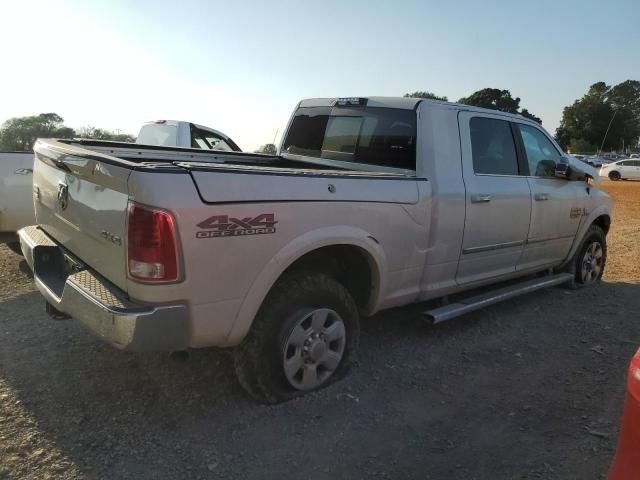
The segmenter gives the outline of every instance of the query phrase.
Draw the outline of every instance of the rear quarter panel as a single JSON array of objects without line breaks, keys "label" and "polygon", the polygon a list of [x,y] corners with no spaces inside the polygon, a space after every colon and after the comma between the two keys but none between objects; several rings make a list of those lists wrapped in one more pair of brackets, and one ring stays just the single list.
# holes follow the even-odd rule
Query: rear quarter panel
[{"label": "rear quarter panel", "polygon": [[[374,288],[376,294],[370,310],[412,302],[417,298],[428,237],[426,213],[430,203],[429,182],[415,179],[383,180],[377,189],[364,188],[367,178],[350,179],[305,178],[309,200],[273,201],[273,192],[283,179],[271,175],[257,176],[262,181],[248,189],[242,175],[230,173],[206,173],[215,177],[209,191],[217,190],[217,198],[224,199],[244,190],[243,202],[202,203],[193,183],[185,181],[186,175],[156,174],[152,180],[140,172],[133,172],[129,181],[135,200],[148,205],[161,207],[170,206],[178,227],[184,267],[184,281],[169,285],[144,285],[129,280],[128,291],[133,299],[151,302],[184,301],[189,305],[192,319],[192,347],[238,344],[247,332],[260,305],[271,287],[286,268],[303,255],[317,248],[337,244],[352,244],[364,249],[375,261],[379,283]],[[275,223],[273,232],[264,234],[203,237],[197,232],[221,230],[215,227],[203,228],[199,226],[215,217],[248,222],[264,214],[272,215]],[[330,182],[339,185],[334,194],[326,187]],[[394,197],[394,193],[403,190],[403,194]],[[280,196],[288,196],[286,189]]]}]

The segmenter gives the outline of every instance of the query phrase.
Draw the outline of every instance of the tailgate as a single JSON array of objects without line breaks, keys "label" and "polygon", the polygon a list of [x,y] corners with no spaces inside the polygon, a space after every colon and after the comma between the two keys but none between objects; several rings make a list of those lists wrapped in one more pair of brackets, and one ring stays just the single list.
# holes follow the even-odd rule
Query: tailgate
[{"label": "tailgate", "polygon": [[36,159],[34,163],[33,183],[35,211],[37,224],[67,250],[126,292],[126,263],[125,246],[128,194],[127,181],[131,172],[129,168],[106,162],[104,156],[94,155],[85,150],[72,147],[54,148],[43,142],[38,142],[35,147]]}]

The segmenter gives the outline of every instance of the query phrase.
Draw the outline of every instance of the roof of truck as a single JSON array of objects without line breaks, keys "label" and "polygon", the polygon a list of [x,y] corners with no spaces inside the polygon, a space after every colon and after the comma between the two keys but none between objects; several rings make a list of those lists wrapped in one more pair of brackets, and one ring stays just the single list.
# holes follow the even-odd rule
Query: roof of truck
[{"label": "roof of truck", "polygon": [[[422,99],[405,97],[385,97],[373,96],[371,97],[348,97],[348,99],[366,99],[368,107],[383,107],[413,110]],[[302,100],[299,105],[301,107],[313,107],[333,106],[338,101],[347,97],[334,97],[332,98],[311,98]]]},{"label": "roof of truck", "polygon": [[509,113],[497,110],[488,109],[465,104],[431,99],[426,99],[410,97],[394,97],[373,96],[369,97],[350,97],[314,98],[304,99],[299,103],[298,107],[317,107],[332,106],[341,100],[356,100],[360,99],[365,100],[368,107],[380,107],[401,109],[414,110],[421,102],[439,104],[451,108],[459,110],[493,114],[516,118],[520,121],[525,120],[535,124],[535,122],[519,114]]}]

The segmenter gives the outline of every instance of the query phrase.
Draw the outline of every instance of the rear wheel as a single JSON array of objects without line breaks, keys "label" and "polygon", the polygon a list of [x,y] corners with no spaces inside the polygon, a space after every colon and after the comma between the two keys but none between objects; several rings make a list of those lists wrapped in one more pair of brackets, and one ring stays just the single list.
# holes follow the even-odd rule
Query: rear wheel
[{"label": "rear wheel", "polygon": [[299,272],[287,275],[277,282],[265,300],[247,337],[235,351],[235,369],[240,384],[252,397],[263,403],[278,403],[331,384],[346,374],[358,342],[359,330],[359,318],[356,304],[344,286],[331,277],[320,273]]},{"label": "rear wheel", "polygon": [[615,181],[617,181],[621,179],[621,177],[620,173],[616,171],[611,171],[608,176],[610,180]]}]

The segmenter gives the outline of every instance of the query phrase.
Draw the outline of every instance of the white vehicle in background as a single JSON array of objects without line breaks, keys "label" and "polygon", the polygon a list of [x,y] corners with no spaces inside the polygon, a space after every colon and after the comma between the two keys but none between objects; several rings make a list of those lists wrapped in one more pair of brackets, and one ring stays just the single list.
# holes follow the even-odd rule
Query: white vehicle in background
[{"label": "white vehicle in background", "polygon": [[32,224],[35,220],[32,195],[32,178],[34,154],[30,152],[0,152],[0,243],[5,243],[16,253],[21,252],[16,231],[25,226]]},{"label": "white vehicle in background", "polygon": [[607,164],[602,166],[600,170],[600,177],[606,177],[613,181],[632,179],[640,179],[640,160],[630,159],[626,159]]},{"label": "white vehicle in background", "polygon": [[[21,228],[36,223],[33,206],[32,179],[34,155],[32,152],[0,152],[0,243],[4,243],[16,253],[21,254],[16,232]],[[215,129],[185,121],[159,120],[146,123],[141,127],[136,142],[156,150],[168,147],[177,147],[187,149],[210,150],[229,152],[241,152],[240,148],[230,137]],[[206,162],[212,160],[195,153],[193,159]],[[115,145],[118,142],[106,142]]]},{"label": "white vehicle in background", "polygon": [[207,150],[216,150],[230,152],[240,152],[242,151],[232,139],[220,131],[204,126],[185,121],[167,120],[158,120],[145,123],[140,130],[136,142],[137,144],[187,148]]}]

